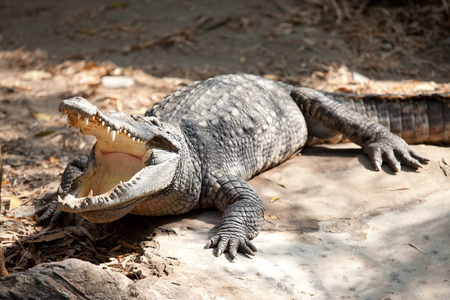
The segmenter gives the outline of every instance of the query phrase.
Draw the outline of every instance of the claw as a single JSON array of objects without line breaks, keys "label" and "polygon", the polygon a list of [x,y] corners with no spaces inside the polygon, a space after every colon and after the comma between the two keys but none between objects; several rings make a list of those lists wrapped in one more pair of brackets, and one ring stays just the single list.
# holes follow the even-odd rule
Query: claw
[{"label": "claw", "polygon": [[205,246],[206,249],[208,249],[216,246],[218,242],[219,238],[219,236],[217,235],[208,240],[207,244]]},{"label": "claw", "polygon": [[246,254],[247,255],[253,256],[257,255],[254,253],[258,251],[257,250],[255,246],[249,241],[244,241],[246,240],[242,241],[239,247],[239,251]]},{"label": "claw", "polygon": [[237,251],[235,250],[230,250],[228,253],[232,260],[237,260]]},{"label": "claw", "polygon": [[205,249],[207,249],[211,248],[211,240],[208,240],[207,244],[205,245]]},{"label": "claw", "polygon": [[381,165],[379,161],[375,161],[374,164],[375,164],[375,168],[377,171],[381,170]]}]

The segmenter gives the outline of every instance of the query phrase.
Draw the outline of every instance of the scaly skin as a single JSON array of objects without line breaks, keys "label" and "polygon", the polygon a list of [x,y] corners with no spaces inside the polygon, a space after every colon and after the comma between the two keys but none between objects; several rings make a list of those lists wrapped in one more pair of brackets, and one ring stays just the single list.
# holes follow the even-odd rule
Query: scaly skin
[{"label": "scaly skin", "polygon": [[[235,259],[238,251],[250,255],[256,251],[250,240],[257,236],[264,222],[264,208],[261,200],[247,180],[256,174],[283,162],[299,151],[307,143],[308,133],[318,133],[320,138],[327,138],[338,133],[343,134],[362,147],[378,170],[384,160],[398,172],[402,163],[415,168],[421,167],[427,159],[414,152],[402,139],[391,134],[387,129],[365,117],[346,108],[344,101],[333,101],[333,94],[327,94],[304,88],[300,88],[250,75],[225,75],[194,83],[166,96],[142,117],[136,116],[127,117],[117,113],[102,114],[97,108],[82,98],[75,98],[63,101],[59,110],[69,115],[69,122],[85,133],[95,135],[98,140],[90,155],[71,163],[67,168],[63,176],[58,207],[63,211],[78,213],[93,222],[110,222],[128,213],[152,216],[184,213],[194,208],[215,207],[224,213],[218,233],[209,240],[206,247],[218,247],[217,256],[227,251]],[[53,210],[49,209],[43,213],[40,220],[51,217]]]}]

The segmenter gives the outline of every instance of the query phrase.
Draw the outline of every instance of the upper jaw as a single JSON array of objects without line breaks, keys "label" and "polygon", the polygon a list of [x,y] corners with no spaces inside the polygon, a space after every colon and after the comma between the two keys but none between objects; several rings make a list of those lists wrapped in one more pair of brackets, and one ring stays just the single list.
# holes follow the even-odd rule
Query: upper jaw
[{"label": "upper jaw", "polygon": [[138,143],[151,141],[158,137],[168,140],[165,141],[167,147],[176,150],[177,146],[175,141],[165,134],[161,125],[157,119],[153,117],[145,117],[135,116],[127,117],[125,114],[117,112],[108,112],[105,114],[99,111],[97,107],[82,97],[74,97],[61,102],[59,106],[59,110],[62,116],[67,114],[69,123],[73,126],[79,128],[83,133],[96,136],[98,140],[109,140],[114,143],[118,138],[123,138],[117,142],[124,142],[129,143],[130,141]]},{"label": "upper jaw", "polygon": [[[133,208],[131,204],[144,196],[152,194],[165,188],[171,183],[177,168],[180,156],[180,147],[175,137],[165,130],[156,118],[128,117],[118,112],[101,113],[97,107],[80,97],[65,100],[60,104],[59,109],[62,114],[67,114],[69,122],[72,126],[79,127],[83,133],[96,136],[98,141],[92,150],[88,166],[84,173],[75,180],[70,190],[59,198],[59,208],[64,211],[79,213],[94,222],[109,222],[120,217]],[[101,210],[101,218],[92,211]]]}]

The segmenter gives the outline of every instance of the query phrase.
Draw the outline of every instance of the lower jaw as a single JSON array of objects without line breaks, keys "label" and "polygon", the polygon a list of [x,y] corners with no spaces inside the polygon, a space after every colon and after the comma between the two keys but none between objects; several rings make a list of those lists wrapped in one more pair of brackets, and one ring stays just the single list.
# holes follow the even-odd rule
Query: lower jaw
[{"label": "lower jaw", "polygon": [[85,218],[89,221],[93,223],[107,223],[112,222],[122,217],[128,213],[137,205],[141,202],[141,199],[133,199],[131,200],[122,200],[117,203],[113,203],[109,206],[105,205],[96,209],[89,209],[89,207],[83,209],[71,209],[67,204],[60,206],[60,210],[75,213]]}]

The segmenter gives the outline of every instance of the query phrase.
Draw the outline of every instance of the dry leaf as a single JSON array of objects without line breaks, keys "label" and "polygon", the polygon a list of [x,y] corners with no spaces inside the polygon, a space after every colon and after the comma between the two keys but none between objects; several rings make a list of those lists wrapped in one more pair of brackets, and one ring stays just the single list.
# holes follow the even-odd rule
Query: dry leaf
[{"label": "dry leaf", "polygon": [[128,6],[128,4],[129,3],[125,2],[114,1],[112,4],[113,7],[116,8],[124,8]]},{"label": "dry leaf", "polygon": [[38,120],[42,120],[46,121],[50,120],[53,116],[51,114],[39,113],[32,113],[31,116]]},{"label": "dry leaf", "polygon": [[52,155],[49,159],[50,163],[58,163],[59,161],[59,159],[58,159],[53,156]]},{"label": "dry leaf", "polygon": [[135,246],[124,241],[122,241],[121,244],[124,248],[135,250],[139,250],[140,248],[141,247]]},{"label": "dry leaf", "polygon": [[83,28],[79,30],[80,33],[85,34],[91,36],[95,35],[94,34],[91,30],[86,28]]},{"label": "dry leaf", "polygon": [[58,132],[59,131],[53,130],[45,130],[43,131],[42,131],[36,134],[35,137],[43,137],[52,135]]},{"label": "dry leaf", "polygon": [[271,200],[271,203],[273,203],[281,198],[279,197],[281,196],[275,196],[277,197],[273,197]]},{"label": "dry leaf", "polygon": [[22,204],[19,198],[15,197],[11,197],[10,202],[9,209],[10,211],[18,207]]},{"label": "dry leaf", "polygon": [[66,236],[66,230],[62,230],[62,231],[55,232],[47,234],[39,238],[34,240],[30,240],[29,242],[33,243],[48,242],[59,239],[65,238]]}]

